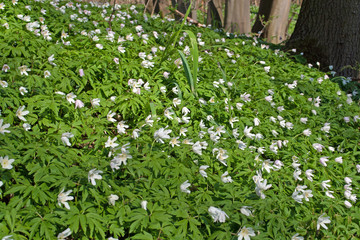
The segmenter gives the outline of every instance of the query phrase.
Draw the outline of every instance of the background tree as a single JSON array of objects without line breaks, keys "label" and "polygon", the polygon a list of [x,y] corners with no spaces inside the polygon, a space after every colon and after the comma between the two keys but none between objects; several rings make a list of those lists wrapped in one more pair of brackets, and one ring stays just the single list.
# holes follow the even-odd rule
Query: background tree
[{"label": "background tree", "polygon": [[170,14],[169,6],[170,8],[171,4],[171,0],[145,0],[145,7],[146,11],[152,15],[153,13],[162,15],[160,16],[163,17],[164,17]]},{"label": "background tree", "polygon": [[191,14],[192,20],[193,18],[196,22],[198,20],[197,17],[198,4],[198,0],[192,0],[191,3]]},{"label": "background tree", "polygon": [[268,41],[277,44],[285,40],[286,38],[286,34],[288,26],[288,18],[290,10],[291,4],[291,0],[262,0],[260,3],[259,10],[254,24],[252,30],[253,33],[261,33],[261,37],[265,38]]},{"label": "background tree", "polygon": [[250,0],[226,0],[225,9],[225,25],[224,27],[226,31],[239,33],[240,34],[249,33],[251,29],[250,26]]},{"label": "background tree", "polygon": [[210,0],[209,2],[208,0],[207,17],[207,25],[211,24],[213,27],[218,28],[222,28],[224,23],[224,19],[222,9],[223,9],[222,4],[222,0]]},{"label": "background tree", "polygon": [[334,69],[340,75],[356,78],[359,78],[359,71],[353,68],[360,63],[360,33],[359,29],[360,23],[360,1],[356,0],[304,0],[294,32],[291,37],[286,46],[287,49],[296,48],[299,52],[303,52],[308,61],[315,63],[319,61],[323,69],[327,69],[328,65],[333,65]]},{"label": "background tree", "polygon": [[[175,8],[176,5],[176,9],[180,12],[184,14],[185,14],[190,5],[190,0],[172,0],[172,3]],[[178,15],[175,15],[175,19],[178,20],[182,19],[182,17]],[[189,17],[192,17],[192,15],[190,11]]]},{"label": "background tree", "polygon": [[256,34],[260,33],[261,34],[264,30],[264,24],[269,20],[271,8],[272,6],[273,0],[264,0],[260,2],[260,3],[258,12],[256,16],[255,22],[253,26],[251,31]]}]

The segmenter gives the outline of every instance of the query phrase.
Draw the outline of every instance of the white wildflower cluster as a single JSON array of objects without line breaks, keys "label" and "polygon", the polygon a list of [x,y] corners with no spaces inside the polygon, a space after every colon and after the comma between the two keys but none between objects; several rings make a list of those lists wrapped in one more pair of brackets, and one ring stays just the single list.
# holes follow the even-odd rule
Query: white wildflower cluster
[{"label": "white wildflower cluster", "polygon": [[264,192],[272,187],[272,184],[267,184],[267,179],[264,179],[263,180],[261,171],[259,171],[256,173],[258,174],[253,176],[253,180],[256,186],[255,189],[256,194],[262,199],[264,199],[266,198],[266,194],[265,196]]},{"label": "white wildflower cluster", "polygon": [[210,215],[213,219],[214,222],[218,222],[223,223],[227,220],[225,219],[230,217],[225,213],[225,212],[218,208],[212,206],[210,207],[209,207],[208,211]]},{"label": "white wildflower cluster", "polygon": [[114,151],[115,152],[119,150],[120,150],[120,153],[119,153],[112,159],[110,163],[110,167],[111,167],[113,171],[114,169],[118,170],[122,164],[125,165],[127,164],[127,160],[130,159],[132,159],[132,155],[131,157],[129,150],[128,152],[128,148],[130,148],[129,143],[128,143],[124,145],[119,149],[114,148],[113,152]]},{"label": "white wildflower cluster", "polygon": [[[270,53],[269,45],[261,44],[257,38],[241,40],[227,32],[225,37],[213,40],[225,47],[215,49],[202,47],[209,43],[200,31],[195,35],[199,48],[199,70],[197,82],[198,95],[192,99],[191,92],[183,83],[177,68],[183,68],[181,59],[174,55],[166,59],[158,71],[155,66],[166,47],[157,44],[170,37],[167,32],[147,31],[148,25],[158,16],[137,16],[140,9],[133,5],[126,11],[122,5],[90,2],[86,3],[55,0],[49,2],[54,10],[69,17],[69,23],[52,34],[53,27],[45,18],[50,17],[45,1],[34,0],[43,4],[38,10],[41,17],[35,18],[34,6],[20,3],[23,13],[16,16],[18,22],[37,39],[67,50],[66,46],[82,44],[77,37],[86,44],[84,48],[85,54],[93,53],[96,57],[111,53],[107,58],[100,58],[106,65],[106,74],[122,72],[128,81],[114,87],[114,78],[94,79],[98,66],[90,66],[91,61],[76,66],[62,76],[67,54],[72,52],[55,51],[51,46],[43,59],[35,64],[29,61],[2,63],[0,85],[0,91],[15,90],[20,100],[0,109],[0,140],[21,136],[20,132],[27,136],[41,128],[38,122],[49,128],[49,140],[56,133],[58,141],[54,141],[61,151],[77,151],[86,141],[87,131],[81,132],[79,128],[88,123],[86,118],[96,119],[96,124],[105,122],[106,128],[100,128],[100,138],[90,142],[88,148],[99,160],[107,155],[106,162],[111,168],[110,173],[95,162],[85,163],[88,168],[79,186],[87,184],[86,188],[96,189],[103,188],[106,193],[105,200],[110,208],[128,201],[109,180],[132,175],[133,167],[152,157],[155,151],[163,155],[160,174],[154,169],[155,176],[166,175],[167,179],[163,185],[176,183],[176,193],[182,198],[203,201],[198,195],[206,184],[208,192],[221,185],[221,191],[238,188],[251,174],[253,181],[251,187],[258,197],[256,201],[286,193],[288,198],[298,206],[308,207],[319,201],[340,200],[350,212],[357,201],[357,186],[355,174],[360,174],[360,166],[346,164],[356,157],[342,152],[348,150],[344,143],[337,147],[331,140],[342,125],[357,127],[360,120],[358,112],[348,112],[335,117],[329,113],[325,121],[322,117],[325,106],[333,101],[340,110],[353,108],[358,103],[352,99],[359,93],[355,90],[347,95],[338,90],[334,99],[316,90],[311,97],[299,92],[307,84],[326,86],[331,83],[327,75],[308,79],[302,75],[278,87],[274,84],[281,72],[270,64],[270,59],[258,60],[254,66],[261,73],[255,76],[222,78],[214,71],[213,78],[207,77],[200,71],[209,67],[209,57],[215,56],[217,51],[222,51],[228,64],[234,67],[242,61],[243,57],[236,46],[247,48],[259,47],[275,58],[285,56],[279,49]],[[50,98],[55,104],[63,104],[56,114],[56,121],[61,118],[66,119],[60,124],[47,124],[36,105],[25,102],[40,90],[31,81],[40,77],[45,83],[56,82],[55,95]],[[248,226],[257,216],[258,209],[244,196],[236,209],[245,220],[233,235],[242,240],[257,236],[259,232]],[[198,209],[207,209],[208,218],[219,224],[227,221],[235,211],[227,202],[215,201]],[[60,187],[56,205],[70,210],[71,201],[82,196],[80,190],[67,190],[65,186]],[[150,196],[152,189],[130,206],[148,214],[156,211],[157,204]],[[337,177],[326,173],[334,167],[346,171],[343,196],[336,189]],[[138,113],[149,112],[144,116],[131,111],[126,115],[122,108],[125,101],[135,100],[144,103]],[[18,161],[4,154],[0,158],[1,169],[9,172],[16,170]],[[191,57],[188,35],[185,31],[177,42],[185,55]],[[332,220],[323,213],[317,218],[316,230],[327,229]],[[73,230],[63,227],[57,233],[57,239],[70,238]],[[174,158],[179,164],[178,174],[173,178],[171,162]],[[149,180],[145,173],[139,170],[139,185]],[[9,29],[17,26],[7,24],[8,19],[1,17],[2,27]],[[254,78],[264,76],[264,85],[258,84]],[[151,174],[157,163],[145,165]],[[96,10],[89,7],[97,7],[100,19],[93,21]],[[0,3],[0,10],[7,9],[11,3]],[[98,131],[98,126],[87,126],[91,133]],[[290,238],[298,240],[305,239],[297,233]],[[287,177],[286,182],[273,180],[280,176]],[[227,45],[229,37],[234,38],[231,48]],[[223,207],[230,215],[210,204]],[[77,119],[65,127],[69,118]],[[343,78],[343,84],[347,85],[351,80]],[[0,181],[0,188],[9,185]],[[98,147],[98,141],[103,141],[103,147]],[[129,71],[128,59],[133,60]],[[11,0],[14,6],[18,4],[18,0]],[[58,81],[59,76],[69,79]],[[164,23],[173,19],[161,19]],[[157,101],[147,96],[158,97]],[[113,178],[108,174],[119,174]],[[93,90],[84,93],[89,87]],[[338,116],[342,123],[336,122]],[[354,174],[348,174],[351,168]],[[150,139],[150,144],[143,144]],[[354,140],[349,138],[346,143]]]},{"label": "white wildflower cluster", "polygon": [[7,130],[8,127],[9,129],[10,125],[11,124],[5,123],[4,125],[4,119],[0,119],[0,133],[4,135],[6,134],[4,133],[10,133],[10,130]]},{"label": "white wildflower cluster", "polygon": [[61,207],[63,205],[69,210],[70,210],[70,206],[68,202],[66,201],[70,201],[74,199],[74,197],[73,196],[69,196],[72,192],[72,190],[69,190],[65,192],[64,193],[65,189],[62,189],[62,190],[58,195],[57,201],[58,199],[58,205]]},{"label": "white wildflower cluster", "polygon": [[132,90],[133,93],[140,95],[141,93],[141,88],[142,86],[145,90],[149,91],[150,89],[149,83],[148,82],[144,83],[145,82],[141,79],[136,80],[134,79],[129,79],[128,81],[128,85]]},{"label": "white wildflower cluster", "polygon": [[40,18],[40,23],[37,21],[31,22],[31,18],[32,17],[24,15],[26,16],[19,14],[21,15],[17,15],[17,17],[25,22],[29,22],[26,25],[26,29],[31,32],[33,32],[36,36],[40,36],[42,35],[45,40],[50,41],[52,40],[51,34],[52,36],[52,34],[49,30],[47,25],[44,24],[45,19],[44,18]]},{"label": "white wildflower cluster", "polygon": [[164,127],[166,128],[161,128],[154,132],[154,137],[155,141],[160,143],[164,143],[164,139],[170,139],[170,135],[169,134],[173,131],[169,129],[167,129],[168,126]]},{"label": "white wildflower cluster", "polygon": [[353,190],[352,185],[352,179],[349,177],[345,177],[344,179],[345,183],[344,187],[345,191],[344,192],[344,197],[347,199],[344,202],[344,203],[347,208],[351,208],[352,206],[351,201],[354,205],[355,204],[357,200],[357,196],[351,191]]},{"label": "white wildflower cluster", "polygon": [[224,149],[221,148],[217,149],[219,148],[214,148],[212,151],[214,155],[216,152],[216,159],[221,163],[226,166],[227,166],[226,160],[229,156],[227,155],[227,151]]},{"label": "white wildflower cluster", "polygon": [[204,141],[202,142],[199,141],[195,142],[192,146],[192,150],[199,155],[202,155],[202,150],[205,150],[207,148],[208,144],[208,143]]}]

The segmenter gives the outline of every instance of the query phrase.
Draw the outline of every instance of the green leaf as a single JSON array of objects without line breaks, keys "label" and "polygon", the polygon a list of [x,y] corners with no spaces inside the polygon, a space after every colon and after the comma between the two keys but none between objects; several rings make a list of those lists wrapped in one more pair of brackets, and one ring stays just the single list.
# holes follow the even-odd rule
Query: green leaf
[{"label": "green leaf", "polygon": [[153,240],[153,238],[151,234],[147,232],[142,232],[144,233],[140,233],[133,236],[132,239],[147,240]]},{"label": "green leaf", "polygon": [[191,89],[192,93],[196,96],[197,94],[195,90],[195,86],[193,76],[192,76],[190,68],[187,60],[185,56],[182,52],[183,51],[178,50],[179,53],[184,67],[185,75],[188,81],[188,83]]}]

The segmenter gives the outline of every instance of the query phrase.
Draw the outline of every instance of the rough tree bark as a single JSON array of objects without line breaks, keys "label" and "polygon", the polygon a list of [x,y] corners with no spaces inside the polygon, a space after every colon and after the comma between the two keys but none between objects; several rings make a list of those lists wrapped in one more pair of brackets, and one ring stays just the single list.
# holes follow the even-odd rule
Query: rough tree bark
[{"label": "rough tree bark", "polygon": [[[190,5],[190,0],[175,0],[177,1],[171,0],[176,3],[172,5],[174,6],[177,5],[177,10],[184,14],[185,14]],[[182,18],[179,16],[175,15],[175,19],[177,20],[181,20]],[[190,11],[189,17],[192,17],[192,15]]]},{"label": "rough tree bark", "polygon": [[273,0],[273,1],[270,13],[270,21],[269,25],[265,28],[264,34],[264,38],[266,38],[269,42],[277,44],[285,40],[286,38],[286,32],[288,25],[288,18],[290,10],[291,2],[291,0]]},{"label": "rough tree bark", "polygon": [[328,65],[333,65],[334,69],[340,75],[356,78],[359,78],[359,71],[348,66],[356,67],[360,61],[360,33],[359,29],[360,23],[360,0],[304,0],[294,32],[286,45],[287,49],[297,48],[298,52],[303,52],[308,61],[312,63],[319,61],[323,69],[328,70]]},{"label": "rough tree bark", "polygon": [[146,11],[151,14],[155,13],[156,14],[160,14],[161,17],[164,17],[170,14],[169,6],[171,6],[171,0],[147,0],[145,1]]},{"label": "rough tree bark", "polygon": [[191,14],[192,20],[193,18],[196,22],[197,21],[197,17],[198,1],[196,0],[192,0],[191,3]]},{"label": "rough tree bark", "polygon": [[249,33],[251,29],[250,26],[250,0],[226,0],[225,9],[225,25],[224,27],[226,31],[239,33],[240,34]]},{"label": "rough tree bark", "polygon": [[267,22],[269,19],[271,9],[273,1],[274,0],[262,0],[260,3],[258,12],[256,16],[256,19],[251,31],[254,33],[258,34],[259,32],[261,35],[264,30],[264,22]]},{"label": "rough tree bark", "polygon": [[[291,0],[262,0],[260,3],[259,11],[257,15],[255,23],[252,29],[252,33],[257,33],[261,32],[261,37],[265,38],[269,42],[277,44],[285,40],[286,38],[286,33],[288,25],[288,18],[291,4]],[[266,22],[269,21],[267,25],[264,26],[264,22]]]},{"label": "rough tree bark", "polygon": [[223,27],[224,19],[222,11],[222,1],[220,0],[211,0],[208,2],[207,17],[207,25],[211,25],[216,28],[221,28]]}]

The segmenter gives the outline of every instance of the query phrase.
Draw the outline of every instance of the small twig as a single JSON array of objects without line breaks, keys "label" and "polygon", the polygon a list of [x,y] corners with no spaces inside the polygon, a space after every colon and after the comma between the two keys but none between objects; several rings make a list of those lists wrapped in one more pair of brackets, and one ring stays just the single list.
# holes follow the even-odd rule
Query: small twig
[{"label": "small twig", "polygon": [[145,14],[147,9],[150,2],[151,1],[153,0],[148,0],[148,1],[145,6],[143,14]]},{"label": "small twig", "polygon": [[43,218],[38,212],[34,212],[41,218],[42,221],[43,219]]},{"label": "small twig", "polygon": [[287,37],[288,35],[288,30],[290,25],[292,21],[295,16],[296,13],[293,12],[289,20],[288,21],[287,27],[286,28],[286,32],[285,30]]},{"label": "small twig", "polygon": [[158,2],[158,0],[156,0],[154,4],[152,9],[151,16],[153,16],[156,6]]},{"label": "small twig", "polygon": [[162,238],[160,238],[162,231],[161,229],[160,229],[157,239],[160,240]]},{"label": "small twig", "polygon": [[112,30],[111,24],[113,15],[115,12],[115,8],[116,0],[114,0],[113,5],[113,10],[110,16],[109,20],[108,24],[109,22],[109,28],[111,32]]},{"label": "small twig", "polygon": [[[204,27],[205,25],[200,23],[197,21],[189,17],[187,17],[186,20],[197,25],[199,27]],[[174,12],[176,14],[182,17],[183,19],[185,16],[185,15],[179,11],[175,9]]]}]

